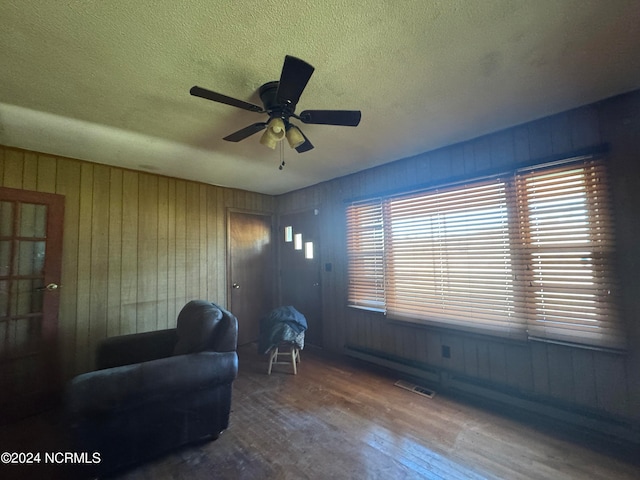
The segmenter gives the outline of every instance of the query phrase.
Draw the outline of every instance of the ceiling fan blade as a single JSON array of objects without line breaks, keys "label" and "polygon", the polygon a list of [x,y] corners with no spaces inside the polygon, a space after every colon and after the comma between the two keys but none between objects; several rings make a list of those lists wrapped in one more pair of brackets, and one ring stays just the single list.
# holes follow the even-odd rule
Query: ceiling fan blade
[{"label": "ceiling fan blade", "polygon": [[238,142],[266,128],[267,124],[266,122],[259,122],[246,127],[231,134],[223,138],[224,140],[232,142]]},{"label": "ceiling fan blade", "polygon": [[285,58],[276,95],[277,103],[288,103],[294,106],[298,103],[300,97],[314,71],[314,67],[302,60],[292,56],[287,55]]},{"label": "ceiling fan blade", "polygon": [[341,110],[305,110],[299,114],[298,118],[304,123],[309,124],[320,124],[346,126],[357,126],[361,119],[361,111]]},{"label": "ceiling fan blade", "polygon": [[191,95],[232,106],[251,111],[261,113],[265,112],[262,108],[256,105],[218,93],[194,85],[190,90]]},{"label": "ceiling fan blade", "polygon": [[310,150],[314,148],[313,144],[312,144],[303,132],[299,129],[298,129],[306,141],[297,147],[296,146],[296,151],[299,153],[303,153]]}]

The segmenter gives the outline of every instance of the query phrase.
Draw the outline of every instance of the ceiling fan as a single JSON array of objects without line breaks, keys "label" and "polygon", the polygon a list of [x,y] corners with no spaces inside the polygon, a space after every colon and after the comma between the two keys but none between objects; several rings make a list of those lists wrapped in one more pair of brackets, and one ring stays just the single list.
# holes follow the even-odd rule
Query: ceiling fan
[{"label": "ceiling fan", "polygon": [[357,126],[361,118],[361,112],[354,110],[305,110],[299,114],[295,114],[296,107],[301,95],[314,71],[314,67],[299,58],[287,55],[285,58],[279,81],[272,81],[260,86],[259,95],[263,105],[262,107],[197,86],[192,87],[189,91],[191,95],[214,101],[257,113],[267,113],[269,117],[268,121],[254,123],[223,138],[227,141],[238,142],[254,134],[266,129],[260,140],[262,144],[275,149],[277,142],[286,137],[291,148],[295,148],[298,153],[303,153],[314,148],[312,144],[299,128],[291,123],[290,119],[296,119],[306,124],[319,124],[345,126]]}]

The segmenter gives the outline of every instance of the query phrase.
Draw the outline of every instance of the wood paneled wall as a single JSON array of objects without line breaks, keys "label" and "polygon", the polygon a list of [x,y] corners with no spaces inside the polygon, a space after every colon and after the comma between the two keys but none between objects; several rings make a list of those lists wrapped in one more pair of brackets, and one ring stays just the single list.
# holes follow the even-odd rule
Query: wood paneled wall
[{"label": "wood paneled wall", "polygon": [[[321,226],[320,256],[322,264],[333,263],[332,272],[323,271],[324,347],[338,351],[347,346],[410,365],[483,384],[493,389],[589,413],[598,413],[640,425],[640,325],[640,296],[638,276],[640,265],[640,123],[640,95],[639,91],[447,147],[405,159],[278,197],[278,213],[318,207]],[[391,321],[382,315],[346,308],[347,283],[344,210],[345,200],[411,188],[424,184],[445,183],[452,178],[464,176],[471,178],[489,170],[505,168],[517,163],[564,155],[604,143],[610,143],[609,161],[613,178],[618,244],[618,269],[622,290],[622,306],[629,335],[630,353],[622,355],[536,342],[512,342],[465,334],[451,330],[417,327]],[[442,358],[442,344],[450,347],[451,358]]]},{"label": "wood paneled wall", "polygon": [[92,369],[96,344],[104,337],[174,327],[178,311],[190,299],[208,299],[224,306],[227,298],[226,275],[226,212],[229,207],[269,213],[274,211],[275,199],[271,196],[208,185],[10,148],[0,147],[0,186],[61,194],[65,196],[65,208],[61,302],[59,317],[59,330],[65,378]]},{"label": "wood paneled wall", "polygon": [[[640,426],[640,283],[637,274],[640,268],[640,122],[640,92],[636,92],[334,180],[277,197],[206,185],[0,146],[0,186],[64,194],[66,199],[60,329],[65,376],[92,369],[96,343],[107,336],[171,327],[181,306],[191,298],[204,298],[224,304],[227,297],[226,274],[226,211],[229,207],[267,213],[277,211],[282,214],[317,208],[321,234],[319,255],[321,265],[332,263],[330,271],[322,268],[323,342],[326,349],[341,352],[346,345],[450,376],[482,383],[493,389],[522,395],[542,402],[615,417]],[[488,170],[555,155],[561,155],[607,142],[611,145],[609,156],[613,180],[618,252],[617,268],[622,288],[622,308],[629,335],[629,353],[624,355],[532,342],[509,342],[447,330],[419,327],[393,322],[381,315],[346,308],[347,277],[344,200],[432,183],[445,183],[453,177],[473,177]],[[441,345],[450,346],[451,358],[442,358]]]}]

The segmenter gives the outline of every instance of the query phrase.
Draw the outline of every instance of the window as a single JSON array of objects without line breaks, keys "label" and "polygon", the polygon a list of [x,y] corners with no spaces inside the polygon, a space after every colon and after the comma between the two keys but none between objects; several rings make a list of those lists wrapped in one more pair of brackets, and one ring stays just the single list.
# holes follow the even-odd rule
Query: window
[{"label": "window", "polygon": [[289,243],[293,241],[293,227],[291,226],[285,226],[284,231],[284,241],[287,243]]},{"label": "window", "polygon": [[380,199],[357,203],[347,209],[347,223],[348,227],[347,248],[349,253],[348,264],[349,278],[348,301],[351,306],[368,309],[383,311],[385,307],[384,270],[384,237],[382,215],[382,203]]},{"label": "window", "polygon": [[385,232],[388,239],[386,261],[390,280],[386,293],[387,312],[394,318],[412,321],[446,323],[474,330],[481,323],[483,331],[489,329],[509,333],[513,315],[513,275],[511,265],[506,190],[505,182],[497,180],[489,183],[388,199],[385,206],[386,217]]},{"label": "window", "polygon": [[618,324],[614,298],[613,273],[610,269],[613,244],[604,165],[590,160],[552,168],[530,169],[502,177],[435,190],[416,192],[353,203],[347,207],[347,244],[349,259],[349,304],[355,307],[379,310],[398,320],[439,325],[512,338],[545,340],[619,349],[624,347],[622,331]]},{"label": "window", "polygon": [[309,241],[304,243],[304,249],[305,253],[304,254],[306,259],[312,259],[314,258],[313,247],[313,242]]},{"label": "window", "polygon": [[526,269],[522,277],[526,300],[524,310],[529,336],[568,342],[580,341],[587,344],[616,348],[624,345],[622,330],[618,324],[612,272],[613,234],[608,202],[606,177],[603,164],[591,163],[577,168],[562,168],[539,172],[533,171],[519,175],[516,180],[520,223],[519,241],[515,248],[525,260]]}]

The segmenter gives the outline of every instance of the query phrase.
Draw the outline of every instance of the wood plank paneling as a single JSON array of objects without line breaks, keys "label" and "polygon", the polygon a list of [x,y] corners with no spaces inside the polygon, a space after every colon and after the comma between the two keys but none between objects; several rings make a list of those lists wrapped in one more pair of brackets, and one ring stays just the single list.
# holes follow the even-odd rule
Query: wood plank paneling
[{"label": "wood plank paneling", "polygon": [[[488,377],[488,355],[486,352],[487,348],[486,344],[481,344],[470,338],[463,339],[464,357],[464,362],[465,366],[464,371],[465,375],[473,377],[482,377],[480,366],[481,364],[486,367],[485,378]],[[482,353],[486,354],[484,357],[486,361],[482,363],[479,357]]]},{"label": "wood plank paneling", "polygon": [[568,112],[567,112],[553,116],[549,119],[551,134],[551,145],[553,154],[560,154],[573,150],[571,131],[570,116]]},{"label": "wood plank paneling", "polygon": [[506,346],[506,384],[510,387],[515,389],[523,393],[528,393],[533,391],[533,381],[532,372],[530,367],[531,363],[531,357],[529,348],[525,345],[516,344]]},{"label": "wood plank paneling", "polygon": [[275,198],[266,195],[217,187],[0,146],[0,186],[57,193],[65,196],[65,208],[62,282],[59,318],[59,339],[65,378],[92,369],[97,342],[108,336],[174,327],[178,312],[189,299],[204,298],[224,305],[226,297],[226,270],[225,213],[227,207],[258,208],[270,214],[274,212]]},{"label": "wood plank paneling", "polygon": [[465,142],[462,147],[463,147],[463,155],[464,173],[466,176],[471,175],[478,170],[476,168],[474,150],[474,144],[471,142]]},{"label": "wood plank paneling", "polygon": [[481,172],[489,170],[491,167],[491,140],[494,136],[485,136],[473,141],[473,147],[475,163],[476,172]]},{"label": "wood plank paneling", "polygon": [[109,255],[109,215],[110,209],[104,207],[110,205],[110,168],[102,165],[94,165],[93,170],[93,180],[91,200],[91,211],[89,224],[91,228],[89,235],[90,253],[89,309],[89,329],[87,343],[89,347],[91,362],[94,362],[94,355],[98,340],[107,336],[108,330],[108,315]]},{"label": "wood plank paneling", "polygon": [[33,152],[24,152],[24,160],[22,188],[26,190],[30,190],[33,191],[37,189],[37,181],[38,157],[37,153]]},{"label": "wood plank paneling", "polygon": [[507,385],[507,365],[506,348],[504,343],[494,342],[490,345],[489,352],[490,374],[491,382],[502,385]]},{"label": "wood plank paneling", "polygon": [[199,189],[199,212],[201,212],[198,219],[199,223],[199,235],[198,239],[199,243],[198,248],[199,255],[198,264],[198,274],[199,280],[198,299],[208,299],[208,262],[209,254],[207,246],[209,242],[207,214],[207,193],[206,188],[203,184]]},{"label": "wood plank paneling", "polygon": [[137,333],[138,271],[138,218],[140,212],[138,202],[139,194],[138,173],[129,171],[123,171],[123,198],[121,250],[121,288],[120,321],[120,335]]},{"label": "wood plank paneling", "polygon": [[597,405],[597,391],[595,375],[594,359],[594,355],[592,351],[583,349],[575,349],[572,353],[572,358],[573,378],[579,380],[574,384],[575,402],[578,404],[589,406]]},{"label": "wood plank paneling", "polygon": [[175,271],[175,302],[177,311],[176,316],[183,304],[185,304],[186,294],[186,276],[187,269],[186,258],[187,221],[186,214],[187,210],[186,197],[186,193],[187,185],[185,181],[177,181],[176,188],[176,218],[175,241],[175,260],[176,264]]},{"label": "wood plank paneling", "polygon": [[572,148],[577,149],[585,148],[594,145],[600,144],[602,141],[599,126],[598,114],[596,108],[580,108],[572,111],[568,113],[569,117],[571,141]]},{"label": "wood plank paneling", "polygon": [[110,187],[108,216],[109,214],[108,239],[108,272],[107,295],[107,336],[115,336],[121,334],[120,323],[120,308],[122,296],[122,252],[123,244],[122,240],[123,228],[122,220],[123,216],[123,170],[111,169],[109,187]]},{"label": "wood plank paneling", "polygon": [[429,155],[429,160],[431,167],[431,171],[432,179],[436,181],[439,180],[443,180],[453,176],[451,157],[451,149],[447,148],[443,148],[435,151]]},{"label": "wood plank paneling", "polygon": [[186,183],[186,195],[185,199],[186,203],[185,248],[185,297],[182,303],[185,303],[187,297],[195,296],[196,298],[200,298],[200,251],[200,206],[199,185],[191,183]]},{"label": "wood plank paneling", "polygon": [[520,163],[528,161],[531,159],[529,134],[527,125],[515,127],[510,130],[513,137],[514,147],[514,154],[513,161],[516,163]]},{"label": "wood plank paneling", "polygon": [[[492,365],[490,352],[493,344],[489,342],[481,340],[477,338],[472,337],[470,338],[464,338],[465,346],[469,353],[465,373],[473,375],[473,377],[489,381],[491,379]],[[476,373],[474,376],[472,373],[475,368]]]},{"label": "wood plank paneling", "polygon": [[532,159],[549,157],[553,153],[552,134],[551,124],[549,120],[544,119],[529,123],[528,128],[530,155]]},{"label": "wood plank paneling", "polygon": [[553,397],[566,402],[573,402],[575,397],[574,388],[574,374],[571,353],[573,349],[564,346],[549,344],[547,350],[548,360],[548,364],[554,366],[554,368],[550,368],[548,377],[549,381],[549,394]]},{"label": "wood plank paneling", "polygon": [[177,223],[176,200],[176,185],[177,183],[175,179],[169,179],[167,189],[167,241],[166,245],[167,251],[167,270],[166,274],[167,282],[167,306],[166,319],[168,327],[172,327],[174,319],[176,319],[181,306],[176,303],[176,274],[177,270],[176,255],[176,233]]},{"label": "wood plank paneling", "polygon": [[169,179],[165,177],[158,177],[158,220],[157,243],[157,299],[156,329],[164,329],[172,327],[174,318],[169,319],[168,296],[168,269],[169,253],[168,249],[169,209],[169,204],[168,189]]},{"label": "wood plank paneling", "polygon": [[635,412],[628,412],[629,403],[627,385],[627,380],[628,376],[626,371],[625,358],[617,355],[606,354],[599,358],[595,369],[596,379],[597,406],[604,411],[618,415],[625,416]]},{"label": "wood plank paneling", "polygon": [[[77,298],[76,311],[76,341],[75,345],[76,361],[75,365],[76,369],[81,369],[83,365],[93,365],[93,360],[91,346],[92,342],[90,337],[92,320],[90,307],[91,289],[91,248],[92,244],[91,231],[93,207],[93,176],[94,164],[82,163],[80,168],[79,215],[77,262],[77,270],[78,282],[75,294]],[[65,267],[63,263],[63,279],[65,274]]]},{"label": "wood plank paneling", "polygon": [[56,193],[60,194],[65,196],[65,211],[63,240],[62,279],[61,299],[59,313],[59,334],[60,349],[63,353],[63,360],[62,371],[68,373],[83,370],[76,367],[76,355],[75,348],[77,332],[76,327],[78,318],[77,313],[78,298],[76,294],[79,281],[86,281],[86,278],[78,279],[78,258],[80,218],[80,179],[81,163],[73,161],[60,161],[58,164]]},{"label": "wood plank paneling", "polygon": [[[327,233],[321,240],[322,258],[330,258],[336,275],[323,275],[323,288],[330,288],[331,294],[324,296],[325,330],[332,333],[325,340],[325,348],[339,351],[346,344],[423,363],[435,368],[444,368],[499,387],[551,402],[634,419],[640,425],[640,382],[634,381],[640,374],[630,367],[640,356],[640,328],[633,321],[630,353],[627,357],[600,352],[534,342],[497,342],[458,332],[415,328],[408,329],[381,316],[366,314],[345,307],[347,300],[334,293],[348,291],[345,242],[332,242]],[[634,288],[640,258],[636,248],[640,234],[635,218],[640,208],[638,189],[630,186],[639,169],[640,141],[640,91],[629,96],[575,109],[498,132],[354,174],[278,197],[277,211],[283,215],[293,210],[317,207],[336,213],[332,219],[344,231],[343,203],[346,199],[378,195],[393,191],[409,190],[420,184],[446,183],[449,177],[478,175],[489,169],[508,169],[515,164],[540,159],[610,142],[616,210],[625,220],[618,225],[619,245],[626,249],[619,256],[625,259],[617,266],[623,280],[628,318],[637,318],[640,307],[640,296]],[[442,358],[441,347],[444,343],[451,348],[451,359]],[[336,232],[334,228],[322,228],[321,232]]]},{"label": "wood plank paneling", "polygon": [[5,187],[22,189],[23,185],[24,157],[25,152],[16,150],[7,150],[3,161],[4,165],[3,172],[4,170],[3,186]]},{"label": "wood plank paneling", "polygon": [[55,193],[57,172],[57,163],[55,158],[47,155],[40,154],[38,155],[37,178],[37,185],[36,189],[41,192],[51,193]]},{"label": "wood plank paneling", "polygon": [[497,171],[503,168],[507,168],[512,164],[514,157],[514,137],[512,131],[504,131],[491,135],[490,141],[490,162],[492,170]]}]

